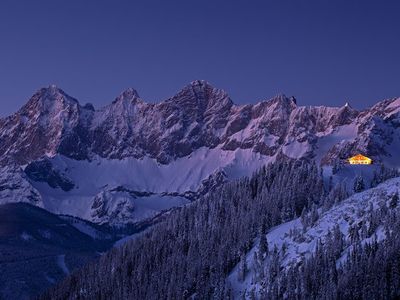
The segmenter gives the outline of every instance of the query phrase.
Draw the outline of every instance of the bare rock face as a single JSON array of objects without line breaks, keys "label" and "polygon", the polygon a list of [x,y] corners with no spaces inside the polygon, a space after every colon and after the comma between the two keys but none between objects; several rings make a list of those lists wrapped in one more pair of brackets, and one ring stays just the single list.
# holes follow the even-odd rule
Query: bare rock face
[{"label": "bare rock face", "polygon": [[91,209],[91,218],[94,222],[102,224],[103,223],[125,223],[131,220],[131,216],[135,209],[134,202],[134,196],[126,191],[106,190],[102,191],[94,197],[93,202]]},{"label": "bare rock face", "polygon": [[16,162],[20,164],[25,164],[31,161],[46,155],[62,154],[75,159],[83,159],[87,158],[87,127],[90,117],[93,113],[90,109],[81,107],[77,100],[67,95],[61,90],[54,86],[41,89],[16,113],[0,122],[0,155],[5,156],[13,157]]}]

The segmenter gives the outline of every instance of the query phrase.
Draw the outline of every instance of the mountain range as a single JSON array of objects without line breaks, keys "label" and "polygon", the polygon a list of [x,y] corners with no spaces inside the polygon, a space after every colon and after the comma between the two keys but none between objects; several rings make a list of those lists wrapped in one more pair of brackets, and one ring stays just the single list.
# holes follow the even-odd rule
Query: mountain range
[{"label": "mountain range", "polygon": [[13,115],[0,119],[0,203],[25,201],[58,214],[68,214],[99,223],[123,224],[136,222],[153,216],[161,212],[190,202],[226,181],[248,175],[267,163],[287,159],[299,159],[314,161],[328,168],[338,161],[343,161],[354,154],[361,153],[370,157],[376,162],[392,167],[400,166],[396,150],[400,145],[400,98],[384,100],[368,109],[357,111],[347,104],[341,107],[309,106],[299,106],[295,98],[282,95],[255,104],[235,105],[225,91],[212,87],[207,81],[193,81],[174,96],[158,103],[145,103],[134,89],[127,89],[109,105],[96,110],[91,104],[83,105],[54,85],[39,90]]},{"label": "mountain range", "polygon": [[400,145],[399,123],[400,98],[385,100],[366,110],[360,112],[353,109],[347,104],[342,107],[298,107],[295,98],[281,95],[253,105],[235,106],[225,91],[214,88],[206,81],[194,81],[171,98],[156,104],[144,102],[133,88],[126,90],[109,105],[96,111],[91,104],[82,105],[76,100],[54,85],[41,89],[15,114],[0,120],[0,150],[2,171],[0,202],[27,201],[56,213],[65,213],[100,223],[121,223],[134,222],[152,216],[160,211],[187,203],[195,198],[197,193],[202,193],[226,180],[250,174],[265,163],[288,158],[315,160],[324,165],[331,165],[336,160],[341,160],[360,152],[372,157],[374,161],[397,166],[396,146]]}]

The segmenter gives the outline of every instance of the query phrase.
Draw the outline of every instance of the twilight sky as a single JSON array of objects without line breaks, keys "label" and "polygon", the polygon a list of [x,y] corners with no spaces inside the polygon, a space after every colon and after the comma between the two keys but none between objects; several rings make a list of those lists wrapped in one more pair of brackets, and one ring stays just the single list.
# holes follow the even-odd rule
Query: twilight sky
[{"label": "twilight sky", "polygon": [[228,92],[235,103],[250,103],[269,98],[278,93],[296,96],[300,105],[342,105],[348,100],[355,108],[364,108],[384,98],[400,96],[400,1],[336,1],[324,0],[292,1],[180,0],[107,1],[97,0],[25,0],[1,0],[0,5],[0,117],[18,110],[38,88],[54,83],[82,103],[91,102],[97,107],[110,103],[121,91],[129,87],[137,89],[142,98],[148,101],[158,101],[168,98],[193,79],[205,79]]}]

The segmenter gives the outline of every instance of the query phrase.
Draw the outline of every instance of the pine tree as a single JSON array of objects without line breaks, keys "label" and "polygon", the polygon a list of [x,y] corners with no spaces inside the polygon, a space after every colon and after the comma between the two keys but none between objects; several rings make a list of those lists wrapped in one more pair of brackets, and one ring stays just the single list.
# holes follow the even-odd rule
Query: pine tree
[{"label": "pine tree", "polygon": [[261,234],[260,238],[259,247],[259,252],[261,255],[263,259],[265,255],[268,254],[268,243],[267,238],[265,234]]},{"label": "pine tree", "polygon": [[245,279],[247,271],[247,266],[245,254],[243,253],[241,256],[238,268],[238,281],[243,282]]},{"label": "pine tree", "polygon": [[333,175],[337,174],[337,173],[341,168],[341,164],[340,160],[336,159],[335,158],[332,169],[332,173]]},{"label": "pine tree", "polygon": [[360,174],[359,176],[357,176],[354,182],[354,192],[357,193],[362,192],[365,188],[365,186],[363,178]]},{"label": "pine tree", "polygon": [[397,191],[391,198],[389,205],[389,207],[393,209],[397,207],[399,199],[399,196]]}]

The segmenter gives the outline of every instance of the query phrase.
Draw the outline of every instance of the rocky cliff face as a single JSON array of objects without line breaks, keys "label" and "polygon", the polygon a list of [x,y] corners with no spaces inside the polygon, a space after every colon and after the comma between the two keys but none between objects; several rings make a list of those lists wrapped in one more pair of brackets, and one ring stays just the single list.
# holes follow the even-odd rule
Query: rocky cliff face
[{"label": "rocky cliff face", "polygon": [[21,108],[17,113],[0,121],[0,155],[4,158],[11,158],[20,164],[24,164],[41,157],[45,155],[51,156],[59,153],[77,159],[82,159],[87,158],[88,132],[88,126],[94,111],[88,107],[81,107],[76,99],[69,96],[55,86],[41,89],[33,95],[26,105]]},{"label": "rocky cliff face", "polygon": [[[205,194],[207,188],[216,185],[207,183],[210,178],[218,178],[217,183],[227,179],[247,175],[261,165],[273,160],[288,158],[314,160],[323,165],[331,165],[335,161],[360,152],[373,158],[375,162],[381,162],[394,166],[400,165],[397,155],[400,144],[400,98],[385,100],[364,111],[356,111],[346,104],[342,107],[311,107],[299,106],[295,98],[282,95],[251,105],[235,105],[225,91],[212,87],[207,81],[193,81],[174,96],[157,104],[145,103],[134,89],[127,89],[109,105],[97,110],[91,104],[83,105],[55,86],[40,89],[16,114],[0,120],[0,165],[3,169],[2,181],[1,202],[19,198],[17,190],[23,190],[22,197],[46,207],[51,202],[52,211],[70,213],[75,211],[57,207],[58,198],[67,199],[71,195],[80,200],[89,211],[77,214],[81,217],[90,218],[106,211],[107,216],[99,219],[107,219],[114,207],[124,207],[123,219],[129,219],[129,214],[135,210],[129,201],[115,200],[113,188],[123,185],[136,192],[165,193],[175,193],[180,196],[185,195]],[[85,172],[86,168],[98,173],[109,173],[109,177]],[[11,169],[16,172],[17,183],[13,184]],[[46,191],[44,185],[63,194]],[[109,205],[107,199],[114,199],[116,205]],[[86,177],[96,178],[96,182],[88,181]],[[83,191],[86,186],[91,187],[91,191]],[[85,179],[78,174],[85,174]],[[73,202],[68,200],[71,207]]]}]

